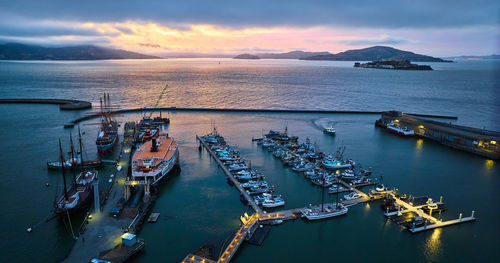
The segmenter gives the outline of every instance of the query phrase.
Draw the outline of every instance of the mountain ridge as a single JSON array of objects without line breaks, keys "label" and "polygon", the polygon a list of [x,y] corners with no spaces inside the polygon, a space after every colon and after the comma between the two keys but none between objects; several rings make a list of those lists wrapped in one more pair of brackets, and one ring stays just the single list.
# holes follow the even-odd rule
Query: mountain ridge
[{"label": "mountain ridge", "polygon": [[94,60],[117,59],[156,59],[161,57],[152,56],[120,49],[116,49],[96,46],[92,45],[82,45],[58,47],[45,47],[37,45],[32,45],[16,43],[8,43],[4,44],[0,44],[0,60]]}]

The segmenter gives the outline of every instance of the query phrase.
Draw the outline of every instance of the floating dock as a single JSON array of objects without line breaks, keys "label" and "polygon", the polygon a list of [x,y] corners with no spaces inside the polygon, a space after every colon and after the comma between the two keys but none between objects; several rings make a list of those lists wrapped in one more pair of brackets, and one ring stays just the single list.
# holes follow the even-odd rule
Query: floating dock
[{"label": "floating dock", "polygon": [[398,123],[402,126],[406,126],[414,130],[415,136],[431,140],[446,146],[476,154],[487,158],[500,160],[500,132],[487,130],[441,122],[436,121],[419,117],[413,114],[407,114],[396,111],[383,112],[380,119],[375,122],[376,126],[386,127],[390,122]]},{"label": "floating dock", "polygon": [[[470,217],[463,218],[461,213],[458,219],[446,221],[443,221],[432,216],[432,213],[426,214],[421,208],[425,206],[420,204],[415,206],[397,197],[393,194],[389,195],[394,199],[396,204],[403,209],[401,210],[388,213],[384,213],[387,217],[395,215],[399,215],[405,213],[412,212],[425,219],[425,225],[420,227],[416,227],[408,228],[409,232],[416,233],[433,229],[462,223],[475,221],[476,219],[474,216],[474,210]],[[442,202],[436,203],[441,204]]]},{"label": "floating dock", "polygon": [[200,143],[209,153],[218,164],[219,166],[230,180],[232,181],[234,185],[243,196],[248,200],[249,204],[253,209],[256,213],[261,213],[263,212],[261,208],[256,204],[254,200],[241,185],[238,180],[236,180],[231,172],[225,166],[205,142],[205,141],[198,136],[196,136],[196,138]]}]

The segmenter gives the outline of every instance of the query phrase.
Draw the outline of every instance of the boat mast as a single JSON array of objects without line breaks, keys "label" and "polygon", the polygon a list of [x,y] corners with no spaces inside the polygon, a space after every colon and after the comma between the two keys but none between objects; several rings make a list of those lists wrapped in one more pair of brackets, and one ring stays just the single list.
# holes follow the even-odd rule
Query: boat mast
[{"label": "boat mast", "polygon": [[325,183],[324,172],[322,175],[322,201],[321,206],[322,210],[320,211],[324,212],[324,187],[325,189],[324,184]]},{"label": "boat mast", "polygon": [[80,156],[80,160],[81,168],[84,169],[83,155],[82,140],[82,139],[80,131],[80,127],[78,125],[78,132],[79,144]]},{"label": "boat mast", "polygon": [[64,159],[62,149],[61,142],[59,138],[60,157],[61,165],[62,169],[62,173],[64,189],[64,197],[66,201],[68,200],[67,187],[65,175],[64,168]]},{"label": "boat mast", "polygon": [[72,178],[73,180],[73,184],[76,185],[76,168],[77,164],[75,160],[74,153],[74,145],[73,143],[71,131],[70,132],[70,139],[71,157],[71,162],[73,170],[73,174]]}]

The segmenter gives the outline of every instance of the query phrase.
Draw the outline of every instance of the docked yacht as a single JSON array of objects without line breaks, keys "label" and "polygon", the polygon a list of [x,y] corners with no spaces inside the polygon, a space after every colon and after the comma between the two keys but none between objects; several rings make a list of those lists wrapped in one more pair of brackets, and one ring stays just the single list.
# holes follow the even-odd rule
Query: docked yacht
[{"label": "docked yacht", "polygon": [[414,131],[413,130],[408,128],[409,127],[403,127],[398,124],[394,122],[392,122],[387,125],[387,130],[393,133],[403,136],[412,136],[414,135]]},{"label": "docked yacht", "polygon": [[308,220],[315,220],[328,218],[342,215],[347,213],[349,209],[340,203],[331,203],[333,204],[329,204],[310,206],[307,208],[302,209],[301,212]]}]

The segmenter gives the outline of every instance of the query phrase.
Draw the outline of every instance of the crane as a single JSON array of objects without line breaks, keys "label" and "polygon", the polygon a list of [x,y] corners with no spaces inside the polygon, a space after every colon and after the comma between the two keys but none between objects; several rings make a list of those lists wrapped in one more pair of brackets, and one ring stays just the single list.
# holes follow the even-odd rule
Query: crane
[{"label": "crane", "polygon": [[[156,102],[152,108],[157,108],[160,102],[168,87],[168,84],[166,84],[164,88],[162,90]],[[151,118],[151,117],[153,113],[153,111],[150,112],[148,117]]]}]

